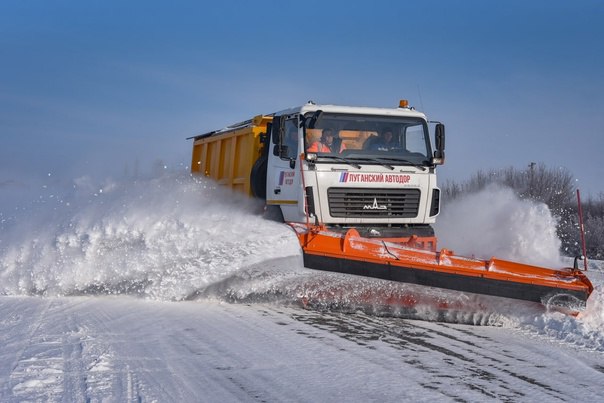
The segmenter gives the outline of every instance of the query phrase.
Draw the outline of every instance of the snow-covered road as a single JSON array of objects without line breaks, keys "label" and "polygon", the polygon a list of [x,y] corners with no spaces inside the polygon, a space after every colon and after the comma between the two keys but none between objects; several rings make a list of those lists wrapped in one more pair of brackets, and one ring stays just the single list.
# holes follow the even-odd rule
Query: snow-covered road
[{"label": "snow-covered road", "polygon": [[160,402],[233,401],[425,401],[444,400],[483,401],[488,399],[511,401],[595,401],[604,399],[604,352],[577,347],[543,335],[502,327],[464,325],[371,316],[363,313],[320,312],[276,304],[233,304],[210,300],[179,302],[157,302],[121,296],[120,297],[0,297],[0,402],[34,401],[156,401]]}]

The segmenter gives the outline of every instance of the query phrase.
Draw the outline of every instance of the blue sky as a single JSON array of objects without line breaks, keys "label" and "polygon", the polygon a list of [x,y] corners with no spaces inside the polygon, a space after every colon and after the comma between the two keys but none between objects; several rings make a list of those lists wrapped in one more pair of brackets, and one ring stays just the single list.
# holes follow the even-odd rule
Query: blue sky
[{"label": "blue sky", "polygon": [[401,98],[447,125],[447,164],[439,170],[441,179],[464,180],[478,170],[513,166],[524,169],[532,161],[570,170],[583,192],[594,196],[603,191],[601,156],[604,145],[604,1],[424,1],[415,3],[403,1],[342,2],[336,1],[238,1],[209,3],[194,1],[94,1],[3,0],[0,4],[0,181],[50,174],[67,178],[85,175],[107,176],[147,169],[159,160],[175,169],[189,164],[190,143],[184,138],[264,113],[269,113],[312,100],[319,102],[371,106],[396,106]]}]

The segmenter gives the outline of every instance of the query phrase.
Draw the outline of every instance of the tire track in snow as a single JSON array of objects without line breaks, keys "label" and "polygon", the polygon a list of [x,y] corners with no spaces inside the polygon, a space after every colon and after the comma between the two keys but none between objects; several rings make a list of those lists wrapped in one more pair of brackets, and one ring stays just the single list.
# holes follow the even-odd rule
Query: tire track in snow
[{"label": "tire track in snow", "polygon": [[48,318],[55,304],[52,300],[44,302],[43,306],[36,314],[36,318],[29,327],[27,335],[24,339],[23,344],[13,363],[8,382],[8,389],[3,393],[8,401],[58,401],[64,392],[64,372],[65,361],[64,356],[63,335],[50,332],[46,328]]},{"label": "tire track in snow", "polygon": [[84,341],[86,337],[85,329],[78,325],[78,321],[73,314],[69,314],[62,329],[57,335],[60,340],[62,347],[63,369],[63,395],[73,396],[79,401],[88,401],[90,400],[86,393],[87,391],[87,380],[86,365],[84,361]]},{"label": "tire track in snow", "polygon": [[[104,324],[105,318],[102,313],[92,309],[82,314],[82,304],[75,299],[42,300],[36,312],[27,312],[22,315],[36,315],[25,336],[21,338],[21,347],[13,360],[6,385],[1,388],[0,401],[5,402],[38,401],[76,401],[80,402],[101,401],[122,401],[137,402],[145,399],[141,392],[141,385],[136,376],[127,365],[120,365],[111,346],[106,344],[95,335],[100,334],[112,334]],[[13,316],[16,323],[21,316]]]},{"label": "tire track in snow", "polygon": [[[129,402],[152,401],[159,401],[153,393],[148,393],[148,389],[137,374],[137,370],[133,370],[129,361],[130,356],[116,347],[120,345],[119,341],[125,336],[115,329],[111,328],[114,318],[105,310],[106,304],[97,304],[92,300],[85,297],[81,299],[82,303],[74,307],[72,315],[80,326],[82,335],[81,342],[83,354],[82,365],[80,372],[85,379],[85,389],[88,401],[124,401]],[[91,303],[94,304],[94,308],[90,309]]]},{"label": "tire track in snow", "polygon": [[[599,382],[596,375],[593,383],[585,382],[583,390],[573,387],[572,381],[582,379],[560,368],[552,378],[552,371],[541,371],[542,368],[555,368],[560,365],[556,358],[525,349],[510,351],[499,339],[483,335],[509,331],[501,328],[478,328],[469,326],[370,316],[362,313],[353,314],[333,312],[296,311],[290,314],[294,319],[319,329],[326,330],[356,344],[375,350],[385,346],[398,350],[402,361],[401,373],[407,373],[405,365],[425,373],[418,381],[425,388],[438,391],[444,395],[456,399],[473,394],[479,399],[516,400],[529,397],[552,401],[559,400],[566,401],[578,396],[603,396],[596,386]],[[427,361],[424,357],[427,353],[437,358],[434,362]],[[461,387],[463,391],[459,393],[452,392]]]}]

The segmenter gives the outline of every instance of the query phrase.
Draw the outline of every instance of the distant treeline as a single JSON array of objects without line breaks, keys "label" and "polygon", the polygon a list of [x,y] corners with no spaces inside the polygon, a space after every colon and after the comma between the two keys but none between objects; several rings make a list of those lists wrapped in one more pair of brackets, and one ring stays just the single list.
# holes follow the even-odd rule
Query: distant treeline
[{"label": "distant treeline", "polygon": [[[576,256],[581,254],[581,248],[579,227],[578,206],[573,175],[565,168],[549,168],[542,164],[530,164],[527,168],[521,170],[511,167],[505,169],[488,171],[479,171],[465,182],[459,183],[447,180],[442,187],[443,197],[443,203],[469,193],[477,192],[492,184],[497,184],[511,188],[521,199],[528,199],[545,203],[558,219],[557,231],[562,243],[562,254],[569,256]],[[591,259],[604,259],[604,193],[600,193],[596,198],[590,197],[584,200],[582,194],[582,205],[587,255]]]}]

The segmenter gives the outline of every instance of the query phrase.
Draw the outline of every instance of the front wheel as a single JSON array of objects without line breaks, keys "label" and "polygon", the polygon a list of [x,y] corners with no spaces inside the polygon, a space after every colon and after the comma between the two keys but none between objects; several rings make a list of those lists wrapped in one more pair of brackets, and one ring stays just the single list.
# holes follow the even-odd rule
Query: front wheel
[{"label": "front wheel", "polygon": [[276,205],[266,205],[264,212],[263,217],[268,220],[282,223],[283,221],[284,223],[284,217],[280,206]]},{"label": "front wheel", "polygon": [[266,187],[267,171],[268,159],[266,156],[262,156],[255,162],[252,168],[250,176],[250,183],[252,194],[256,197],[262,199],[266,199]]}]

